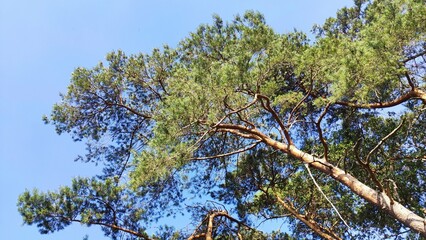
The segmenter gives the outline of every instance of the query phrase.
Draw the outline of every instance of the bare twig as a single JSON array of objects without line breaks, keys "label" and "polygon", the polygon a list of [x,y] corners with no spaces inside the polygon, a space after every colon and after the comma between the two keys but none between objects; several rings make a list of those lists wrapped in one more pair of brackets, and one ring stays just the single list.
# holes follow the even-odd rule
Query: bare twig
[{"label": "bare twig", "polygon": [[293,114],[298,110],[300,106],[306,99],[306,98],[310,96],[311,94],[312,86],[308,91],[306,95],[300,100],[292,110],[289,115],[287,125],[290,125],[290,122],[293,117]]},{"label": "bare twig", "polygon": [[426,54],[426,51],[425,51],[418,53],[414,55],[408,57],[401,62],[406,63],[417,58]]},{"label": "bare twig", "polygon": [[[370,150],[370,151],[365,158],[363,162],[357,153],[355,154],[356,158],[356,159],[359,163],[367,172],[372,180],[380,190],[382,193],[386,190],[383,185],[379,180],[373,170],[370,166],[370,159],[372,154],[379,149],[382,144],[394,134],[401,128],[404,122],[404,120],[402,120],[400,124],[393,130],[387,135],[380,140],[373,149]],[[356,147],[358,146],[359,142],[359,140],[356,145]]]},{"label": "bare twig", "polygon": [[364,161],[366,163],[364,164],[369,164],[371,155],[388,139],[399,130],[402,126],[404,122],[404,118],[399,125],[387,135],[379,141],[379,142],[367,155]]},{"label": "bare twig", "polygon": [[337,209],[328,197],[327,197],[318,184],[312,174],[309,167],[309,164],[306,163],[304,164],[309,174],[315,185],[318,189],[320,192],[331,205],[335,211],[338,215],[339,217],[347,227],[349,230],[350,228],[350,227],[343,218]]}]

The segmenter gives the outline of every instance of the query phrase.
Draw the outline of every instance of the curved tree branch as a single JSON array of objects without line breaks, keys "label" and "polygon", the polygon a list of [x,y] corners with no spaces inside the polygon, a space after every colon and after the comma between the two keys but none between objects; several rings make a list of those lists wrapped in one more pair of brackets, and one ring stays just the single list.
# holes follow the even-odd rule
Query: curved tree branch
[{"label": "curved tree branch", "polygon": [[[240,229],[240,227],[243,227],[250,230],[255,230],[243,222],[236,219],[230,215],[228,213],[226,210],[211,210],[196,230],[188,239],[189,240],[202,239],[209,240],[213,240],[213,230],[215,226],[215,221],[214,223],[215,218],[220,217],[224,217],[232,222],[236,223],[238,225],[238,229]],[[206,225],[206,232],[201,233],[197,233],[197,229],[199,229],[203,224],[204,222]],[[242,237],[238,230],[236,234],[239,239],[242,239]]]},{"label": "curved tree branch", "polygon": [[83,224],[97,225],[106,227],[110,228],[114,230],[120,231],[131,234],[131,235],[136,236],[145,240],[155,240],[147,235],[149,234],[137,232],[136,231],[121,227],[115,224],[111,224],[105,223],[99,221],[85,222],[79,219],[73,219],[68,217],[62,216],[51,215],[50,217],[54,218],[58,218],[62,219],[66,221],[73,222],[77,222]]},{"label": "curved tree branch", "polygon": [[[311,166],[317,170],[335,179],[352,190],[356,194],[389,214],[408,227],[426,237],[426,220],[410,210],[398,202],[394,201],[383,192],[379,192],[366,185],[353,176],[347,173],[343,170],[333,165],[323,158],[318,158],[306,152],[302,151],[295,146],[286,144],[275,140],[256,130],[242,126],[229,124],[222,124],[217,127],[222,127],[222,131],[243,135],[248,138],[256,139],[260,140],[272,148],[279,150]],[[248,133],[248,134],[241,133],[240,131]]]},{"label": "curved tree branch", "polygon": [[275,121],[277,122],[281,129],[281,131],[285,137],[286,140],[289,145],[292,145],[293,143],[293,142],[289,133],[287,129],[282,121],[279,116],[277,112],[271,107],[270,103],[270,99],[267,97],[259,94],[258,96],[266,102],[265,105],[262,100],[262,105],[264,108],[266,110],[271,113]]},{"label": "curved tree branch", "polygon": [[417,88],[416,88],[412,90],[411,90],[405,94],[393,100],[385,102],[373,103],[354,103],[350,102],[340,101],[335,102],[335,104],[351,107],[358,108],[371,108],[369,109],[386,108],[393,107],[401,104],[409,100],[416,98],[418,98],[422,100],[422,102],[426,104],[426,92],[423,91]]},{"label": "curved tree branch", "polygon": [[323,238],[325,239],[336,240],[340,240],[342,239],[333,232],[328,230],[322,226],[318,224],[315,220],[311,219],[308,219],[305,215],[301,214],[293,207],[285,201],[276,193],[274,193],[274,195],[278,203],[286,210],[292,214],[292,215],[305,224],[310,228],[317,234]]}]

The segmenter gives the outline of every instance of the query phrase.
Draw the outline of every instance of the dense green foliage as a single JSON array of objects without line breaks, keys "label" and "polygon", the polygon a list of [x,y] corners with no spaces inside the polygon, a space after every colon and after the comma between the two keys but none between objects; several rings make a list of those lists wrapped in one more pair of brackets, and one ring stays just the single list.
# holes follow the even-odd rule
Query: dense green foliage
[{"label": "dense green foliage", "polygon": [[[302,32],[277,34],[266,23],[261,13],[249,12],[226,23],[216,16],[212,25],[202,25],[175,48],[155,49],[151,54],[127,55],[120,51],[109,53],[106,62],[89,69],[80,67],[74,71],[69,88],[46,121],[54,125],[58,133],[71,133],[75,140],[86,140],[88,153],[78,159],[102,163],[104,174],[93,179],[75,179],[70,187],[64,187],[56,192],[41,193],[36,190],[21,195],[18,206],[26,224],[37,224],[41,233],[55,232],[74,222],[100,226],[110,238],[149,239],[213,238],[292,239],[281,232],[264,233],[256,229],[256,222],[280,219],[288,225],[293,237],[344,239],[406,237],[417,238],[426,231],[404,221],[405,209],[418,219],[423,218],[426,207],[426,3],[422,0],[392,0],[368,1],[356,0],[353,8],[344,8],[322,25],[314,27],[317,38],[310,42]],[[176,229],[166,225],[153,236],[144,232],[154,221],[190,211],[193,224],[191,229]],[[384,201],[375,202],[367,195],[370,190]]]}]

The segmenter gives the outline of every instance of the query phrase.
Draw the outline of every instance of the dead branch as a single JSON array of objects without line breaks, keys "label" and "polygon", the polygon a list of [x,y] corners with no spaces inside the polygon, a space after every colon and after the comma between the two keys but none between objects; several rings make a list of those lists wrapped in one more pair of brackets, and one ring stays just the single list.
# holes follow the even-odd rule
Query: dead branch
[{"label": "dead branch", "polygon": [[364,161],[366,163],[364,164],[369,164],[371,155],[388,139],[399,130],[402,126],[404,122],[404,118],[399,125],[387,135],[379,141],[375,147],[368,153]]},{"label": "dead branch", "polygon": [[344,224],[350,229],[349,225],[346,222],[341,215],[337,209],[328,197],[327,197],[318,184],[312,174],[309,167],[309,164],[304,164],[309,174],[315,185],[320,192],[331,205],[332,207],[335,211]]}]

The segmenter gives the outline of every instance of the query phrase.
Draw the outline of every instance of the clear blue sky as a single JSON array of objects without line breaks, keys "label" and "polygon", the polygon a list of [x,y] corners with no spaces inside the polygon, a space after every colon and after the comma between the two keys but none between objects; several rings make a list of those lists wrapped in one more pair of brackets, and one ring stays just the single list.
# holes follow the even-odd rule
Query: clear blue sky
[{"label": "clear blue sky", "polygon": [[226,20],[231,20],[234,15],[249,10],[258,10],[264,14],[268,23],[279,33],[291,32],[294,28],[308,32],[314,23],[323,23],[326,17],[333,16],[338,8],[351,5],[350,0],[329,0],[325,1],[305,0],[280,1],[276,0],[260,1],[248,0],[232,1],[218,0],[214,1],[186,0],[177,1],[95,0],[76,0],[72,1],[58,0],[0,0],[0,195],[0,238],[10,240],[33,239],[81,239],[87,234],[90,239],[106,239],[97,227],[86,228],[75,224],[67,229],[51,235],[40,235],[34,226],[24,226],[16,208],[17,196],[26,189],[38,188],[42,190],[53,190],[62,185],[68,185],[74,176],[91,176],[101,170],[92,165],[74,162],[74,157],[85,152],[83,144],[73,143],[69,135],[57,136],[52,126],[44,125],[41,120],[43,114],[49,114],[53,104],[60,100],[59,93],[66,91],[71,72],[78,66],[89,67],[93,66],[103,59],[107,53],[113,50],[121,49],[128,53],[148,52],[155,47],[160,47],[164,44],[174,46],[200,24],[211,22],[212,14],[217,13]]}]

